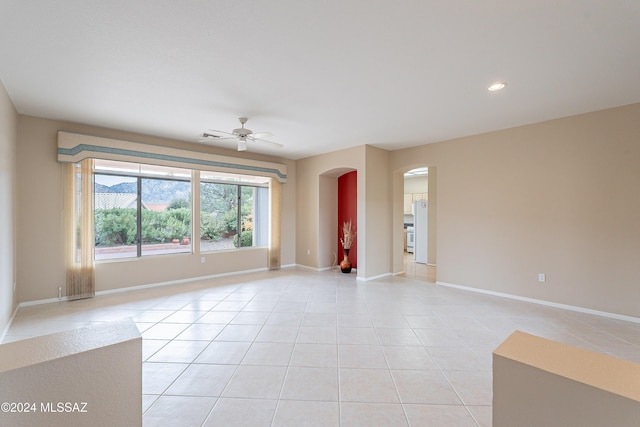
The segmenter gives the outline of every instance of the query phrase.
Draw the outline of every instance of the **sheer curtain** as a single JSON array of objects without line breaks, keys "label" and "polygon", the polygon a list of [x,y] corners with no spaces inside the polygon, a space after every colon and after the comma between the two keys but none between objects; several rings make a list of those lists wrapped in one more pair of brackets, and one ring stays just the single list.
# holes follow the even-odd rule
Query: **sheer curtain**
[{"label": "sheer curtain", "polygon": [[78,163],[64,163],[64,205],[66,264],[66,294],[69,299],[79,299],[95,296],[94,244],[93,237],[93,159],[86,159]]},{"label": "sheer curtain", "polygon": [[277,180],[271,177],[270,182],[270,225],[269,248],[269,257],[268,268],[271,270],[281,269],[281,214],[282,192],[282,184]]}]

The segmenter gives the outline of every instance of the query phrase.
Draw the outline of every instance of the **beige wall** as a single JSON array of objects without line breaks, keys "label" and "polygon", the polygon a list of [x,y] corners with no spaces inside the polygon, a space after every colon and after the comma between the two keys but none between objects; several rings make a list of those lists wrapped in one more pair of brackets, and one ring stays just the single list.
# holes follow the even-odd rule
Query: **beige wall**
[{"label": "beige wall", "polygon": [[16,169],[15,165],[17,141],[18,115],[1,81],[0,82],[0,233],[2,237],[0,241],[0,340],[17,305],[17,294],[15,290],[16,274],[16,240],[15,236],[16,214]]},{"label": "beige wall", "polygon": [[296,265],[296,229],[297,217],[296,213],[297,175],[297,161],[291,160],[281,159],[281,162],[287,164],[287,183],[282,185],[283,198],[282,203],[281,240],[282,241],[281,256],[281,264],[283,267]]},{"label": "beige wall", "polygon": [[[367,279],[401,270],[402,220],[402,187],[398,182],[405,170],[424,165],[437,169],[437,183],[428,192],[438,192],[438,206],[429,213],[437,216],[435,245],[438,257],[438,281],[631,316],[640,317],[640,300],[637,296],[640,271],[634,267],[640,250],[640,167],[640,103],[628,106],[392,152],[364,145],[295,161],[278,160],[288,164],[289,182],[283,186],[283,265],[299,264],[317,268],[330,267],[338,236],[323,230],[332,227],[326,216],[335,214],[333,204],[321,203],[321,175],[325,184],[343,171],[358,170],[358,217],[359,277]],[[19,301],[54,298],[61,283],[61,169],[56,160],[56,131],[61,130],[230,154],[234,152],[117,131],[18,115],[17,183],[17,205],[19,210],[17,270]],[[99,264],[97,269],[98,291],[266,267],[267,258],[265,249],[253,249],[207,256],[203,265],[198,254]],[[537,283],[538,272],[547,274],[547,283]]]},{"label": "beige wall", "polygon": [[324,174],[319,177],[319,205],[322,213],[319,217],[318,231],[319,235],[318,242],[318,267],[323,268],[335,265],[333,263],[339,263],[342,258],[337,256],[338,222],[338,177],[336,173]]},{"label": "beige wall", "polygon": [[359,227],[361,231],[362,243],[358,240],[359,259],[364,259],[367,267],[365,278],[373,278],[391,273],[392,211],[392,183],[390,179],[389,164],[389,152],[370,146],[366,146],[365,198],[364,204],[365,208],[365,216],[361,223],[359,210]]},{"label": "beige wall", "polygon": [[428,177],[425,175],[421,176],[406,178],[404,180],[404,194],[421,193],[426,193],[428,190]]},{"label": "beige wall", "polygon": [[429,168],[428,191],[428,222],[427,263],[434,266],[437,266],[437,168],[433,166]]},{"label": "beige wall", "polygon": [[[64,272],[62,268],[62,167],[56,162],[57,131],[62,130],[99,136],[188,149],[225,155],[238,156],[237,152],[198,145],[82,125],[23,116],[18,117],[18,204],[20,219],[18,229],[18,290],[20,302],[54,298],[58,296],[58,287],[62,286],[64,293]],[[203,254],[189,254],[149,257],[119,262],[99,262],[96,266],[96,291],[103,291],[142,285],[170,282],[247,270],[267,268],[267,250],[263,248],[249,248],[235,251]],[[295,204],[295,162],[247,153],[246,157],[286,163],[288,167],[289,182],[283,185],[283,206],[282,265],[295,264],[295,213],[292,208]],[[201,263],[201,256],[205,258],[206,263]]]},{"label": "beige wall", "polygon": [[337,244],[337,177],[348,171],[356,170],[358,174],[357,190],[358,194],[358,228],[357,232],[358,258],[357,276],[363,280],[391,273],[391,229],[392,207],[391,198],[392,190],[389,178],[389,152],[373,147],[364,145],[303,159],[297,162],[297,231],[296,235],[297,263],[314,268],[326,268],[332,265]]},{"label": "beige wall", "polygon": [[[337,246],[337,177],[348,171],[354,170],[358,171],[358,228],[364,215],[360,208],[364,203],[364,182],[363,182],[365,159],[364,155],[365,147],[361,146],[347,149],[302,159],[297,161],[296,234],[296,260],[298,264],[314,268],[326,268],[331,266]],[[357,240],[359,251],[361,250],[361,240]],[[361,234],[357,234],[357,238],[361,239]],[[359,267],[361,257],[359,252]],[[361,274],[360,267],[357,275]]]},{"label": "beige wall", "polygon": [[[627,106],[392,152],[391,171],[405,170],[419,163],[437,167],[437,227],[438,281],[630,316],[640,317],[640,271],[637,267],[640,242],[640,103]],[[538,272],[547,274],[547,283],[538,283]],[[403,237],[394,227],[394,242]],[[394,204],[400,199],[394,194]]]}]

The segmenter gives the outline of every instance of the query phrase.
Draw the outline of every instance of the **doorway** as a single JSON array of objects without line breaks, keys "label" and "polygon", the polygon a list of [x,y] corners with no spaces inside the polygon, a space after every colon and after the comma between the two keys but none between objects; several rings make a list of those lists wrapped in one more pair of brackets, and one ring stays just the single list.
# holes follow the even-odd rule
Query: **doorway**
[{"label": "doorway", "polygon": [[419,166],[411,169],[403,173],[403,214],[402,218],[403,224],[403,273],[399,276],[430,282],[436,282],[435,245],[435,169],[427,166]]},{"label": "doorway", "polygon": [[436,279],[436,266],[425,264],[418,263],[414,262],[413,254],[408,253],[404,253],[403,259],[404,273],[400,274],[399,277],[404,277],[412,279],[435,283]]}]

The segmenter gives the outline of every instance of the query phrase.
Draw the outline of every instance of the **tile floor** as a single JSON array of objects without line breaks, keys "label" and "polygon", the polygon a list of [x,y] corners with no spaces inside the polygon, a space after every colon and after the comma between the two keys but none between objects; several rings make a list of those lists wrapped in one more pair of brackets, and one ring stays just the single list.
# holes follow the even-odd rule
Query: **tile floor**
[{"label": "tile floor", "polygon": [[369,282],[356,281],[354,275],[293,269],[266,272],[102,296],[80,301],[57,303],[21,308],[4,342],[131,316],[143,334],[143,398],[144,426],[409,426],[490,426],[492,397],[492,350],[515,329],[640,362],[640,324],[631,323],[458,290],[398,276]]},{"label": "tile floor", "polygon": [[436,283],[436,266],[414,262],[414,254],[405,252],[403,258],[403,273],[398,276]]}]

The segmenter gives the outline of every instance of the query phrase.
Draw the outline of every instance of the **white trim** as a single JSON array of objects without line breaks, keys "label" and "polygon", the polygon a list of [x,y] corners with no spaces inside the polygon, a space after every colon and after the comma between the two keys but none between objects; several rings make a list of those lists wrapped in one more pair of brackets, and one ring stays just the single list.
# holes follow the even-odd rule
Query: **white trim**
[{"label": "white trim", "polygon": [[66,296],[62,296],[64,297],[58,298],[58,297],[46,299],[29,301],[23,302],[18,304],[18,308],[26,307],[57,302],[63,301],[67,301],[70,299]]},{"label": "white trim", "polygon": [[[192,278],[163,282],[114,289],[95,292],[97,296],[119,293],[152,288],[178,284],[187,283],[195,281],[204,280],[237,275],[269,271],[267,267],[249,270],[244,270],[232,272],[215,274],[206,276],[200,276]],[[66,295],[61,298],[54,298],[30,301],[20,303],[17,308],[25,307],[63,301],[70,301]]]},{"label": "white trim", "polygon": [[393,276],[393,274],[391,273],[386,273],[378,275],[370,277],[363,278],[365,277],[357,276],[357,278],[356,279],[360,281],[370,281],[375,280],[386,277]]},{"label": "white trim", "polygon": [[298,265],[296,264],[288,264],[287,265],[283,265],[279,268],[283,269],[294,268]]},{"label": "white trim", "polygon": [[302,264],[295,264],[295,267],[297,267],[305,269],[319,272],[321,269],[314,267],[309,266]]},{"label": "white trim", "polygon": [[302,264],[295,264],[296,269],[297,268],[301,268],[309,270],[317,271],[318,270],[314,267],[309,266]]},{"label": "white trim", "polygon": [[[297,267],[301,268],[318,272],[330,271],[339,272],[339,266],[336,265],[327,267],[313,267],[301,264],[296,264],[291,266],[296,267]],[[357,268],[352,268],[352,272],[357,273]],[[333,269],[336,268],[335,270]]]},{"label": "white trim", "polygon": [[398,276],[406,273],[405,271],[401,271],[401,272],[392,273],[393,276]]},{"label": "white trim", "polygon": [[18,312],[20,305],[17,305],[14,311],[2,333],[0,336],[0,344],[4,342],[4,338],[5,339],[12,324],[12,323],[16,316]]},{"label": "white trim", "polygon": [[558,303],[514,295],[477,288],[453,284],[444,282],[436,281],[436,285],[454,288],[474,292],[500,297],[527,302],[556,308],[588,314],[636,323],[640,323],[640,318],[586,308]]}]

